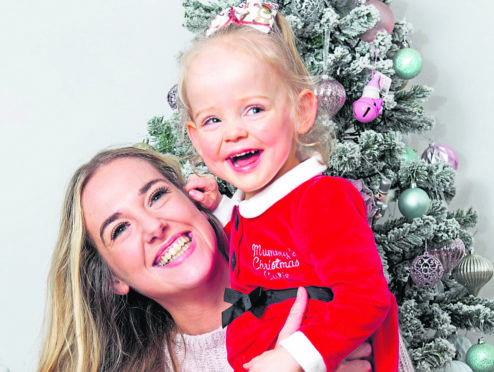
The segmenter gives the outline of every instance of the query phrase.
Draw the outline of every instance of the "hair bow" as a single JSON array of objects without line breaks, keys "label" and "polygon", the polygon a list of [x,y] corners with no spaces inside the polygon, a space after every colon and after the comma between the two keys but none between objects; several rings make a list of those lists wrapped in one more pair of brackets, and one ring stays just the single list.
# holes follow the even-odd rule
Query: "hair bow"
[{"label": "hair bow", "polygon": [[231,7],[224,10],[215,17],[206,31],[206,36],[208,36],[232,23],[251,26],[263,32],[268,33],[272,28],[278,9],[278,5],[274,3],[266,3],[245,1],[237,7]]}]

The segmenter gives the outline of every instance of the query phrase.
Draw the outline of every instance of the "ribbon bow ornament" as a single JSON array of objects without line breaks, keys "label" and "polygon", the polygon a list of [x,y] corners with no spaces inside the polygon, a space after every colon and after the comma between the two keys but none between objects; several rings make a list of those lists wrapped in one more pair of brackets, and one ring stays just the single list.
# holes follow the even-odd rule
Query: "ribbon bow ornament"
[{"label": "ribbon bow ornament", "polygon": [[273,3],[268,3],[245,1],[237,7],[232,7],[225,9],[214,18],[206,32],[206,36],[210,36],[215,32],[227,26],[232,23],[250,26],[267,34],[272,28],[278,9],[278,5]]}]

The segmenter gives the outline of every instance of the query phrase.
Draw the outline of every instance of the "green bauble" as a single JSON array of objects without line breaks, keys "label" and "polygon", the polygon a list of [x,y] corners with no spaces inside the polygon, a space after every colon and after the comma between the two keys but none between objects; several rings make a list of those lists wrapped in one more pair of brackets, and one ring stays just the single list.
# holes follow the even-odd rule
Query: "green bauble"
[{"label": "green bauble", "polygon": [[419,52],[413,49],[409,48],[405,48],[398,51],[395,56],[393,62],[395,71],[397,76],[403,79],[411,79],[418,75],[422,68],[422,58]]},{"label": "green bauble", "polygon": [[431,201],[429,197],[425,191],[417,187],[413,187],[406,190],[400,195],[398,202],[398,206],[401,213],[407,218],[411,219],[420,217],[427,213],[431,205]]},{"label": "green bauble", "polygon": [[479,343],[470,347],[466,354],[465,360],[468,365],[472,368],[473,372],[494,372],[494,346],[483,342],[481,339]]},{"label": "green bauble", "polygon": [[404,150],[402,154],[402,159],[407,163],[411,163],[419,160],[419,158],[417,152],[411,148],[407,146]]}]

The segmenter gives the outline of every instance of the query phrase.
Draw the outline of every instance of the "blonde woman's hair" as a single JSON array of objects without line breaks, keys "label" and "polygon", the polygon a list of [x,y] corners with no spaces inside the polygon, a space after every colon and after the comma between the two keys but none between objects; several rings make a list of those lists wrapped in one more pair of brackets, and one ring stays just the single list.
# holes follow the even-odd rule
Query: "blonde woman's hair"
[{"label": "blonde woman's hair", "polygon": [[[267,64],[277,72],[286,84],[289,96],[295,108],[296,99],[299,93],[305,89],[313,90],[314,82],[296,48],[296,40],[292,30],[286,19],[278,12],[273,27],[269,33],[265,33],[248,26],[233,23],[214,33],[209,37],[201,36],[195,41],[191,48],[182,55],[180,62],[181,69],[179,77],[178,88],[180,101],[179,105],[184,125],[190,119],[190,104],[187,93],[188,69],[197,56],[214,44],[220,42],[233,49],[239,49]],[[302,157],[315,152],[321,155],[323,164],[327,162],[333,146],[333,132],[317,120],[311,129],[297,139],[298,145],[297,153]]]},{"label": "blonde woman's hair", "polygon": [[[161,305],[131,289],[127,295],[115,295],[112,290],[112,274],[93,244],[85,227],[81,199],[85,186],[99,168],[118,158],[136,158],[146,161],[179,189],[183,191],[183,181],[178,162],[172,156],[165,156],[153,151],[129,147],[103,151],[77,170],[68,186],[63,206],[59,236],[52,260],[48,283],[49,297],[46,321],[47,328],[42,347],[38,371],[44,372],[159,371],[165,371],[164,359],[166,350],[170,353],[173,371],[179,370],[171,348],[171,341],[176,333],[175,324],[171,316]],[[216,235],[218,248],[225,258],[227,244],[221,224],[207,211],[197,207],[207,213]]]}]

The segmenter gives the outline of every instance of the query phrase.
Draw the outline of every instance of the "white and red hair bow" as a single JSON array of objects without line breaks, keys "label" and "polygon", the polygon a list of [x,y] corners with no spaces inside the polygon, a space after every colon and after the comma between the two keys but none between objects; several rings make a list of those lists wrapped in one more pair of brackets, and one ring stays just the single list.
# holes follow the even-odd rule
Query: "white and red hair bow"
[{"label": "white and red hair bow", "polygon": [[245,1],[237,7],[231,7],[224,10],[214,18],[206,32],[206,36],[208,36],[232,23],[251,26],[263,32],[268,33],[272,28],[278,9],[278,5],[274,3]]}]

